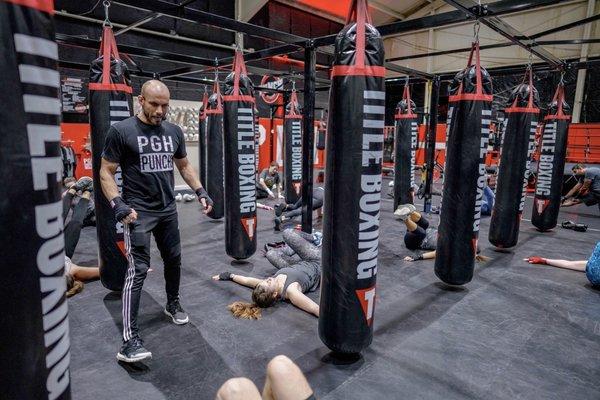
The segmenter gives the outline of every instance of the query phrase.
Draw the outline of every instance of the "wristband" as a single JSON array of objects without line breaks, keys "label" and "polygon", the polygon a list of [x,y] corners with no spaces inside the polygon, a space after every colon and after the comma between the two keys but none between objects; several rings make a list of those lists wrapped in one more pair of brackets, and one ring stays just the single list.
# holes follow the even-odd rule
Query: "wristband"
[{"label": "wristband", "polygon": [[199,187],[195,192],[197,196],[199,201],[202,199],[205,199],[208,205],[212,206],[213,205],[213,201],[212,200],[206,191],[203,187]]},{"label": "wristband", "polygon": [[530,263],[539,264],[547,264],[547,259],[537,256],[531,256],[533,257],[529,257],[528,260]]},{"label": "wristband", "polygon": [[421,254],[417,256],[413,259],[416,261],[418,260],[422,260],[424,259],[423,254]]},{"label": "wristband", "polygon": [[233,279],[233,274],[232,274],[229,272],[221,272],[223,273],[219,274],[219,280],[228,281],[234,280]]},{"label": "wristband", "polygon": [[124,201],[119,195],[110,201],[110,205],[114,211],[116,220],[120,222],[128,216],[132,211],[132,210]]}]

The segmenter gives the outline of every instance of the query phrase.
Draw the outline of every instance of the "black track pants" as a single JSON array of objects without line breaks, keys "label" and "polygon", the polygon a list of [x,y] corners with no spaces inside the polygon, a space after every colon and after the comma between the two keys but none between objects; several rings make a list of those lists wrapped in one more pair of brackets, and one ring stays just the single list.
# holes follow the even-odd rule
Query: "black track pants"
[{"label": "black track pants", "polygon": [[122,296],[123,340],[127,341],[138,336],[137,318],[142,287],[150,264],[150,254],[151,234],[153,234],[164,263],[164,274],[168,302],[179,297],[179,291],[181,263],[181,249],[177,215],[176,211],[167,215],[137,211],[138,219],[134,223],[124,226],[125,242],[128,260],[128,266]]}]

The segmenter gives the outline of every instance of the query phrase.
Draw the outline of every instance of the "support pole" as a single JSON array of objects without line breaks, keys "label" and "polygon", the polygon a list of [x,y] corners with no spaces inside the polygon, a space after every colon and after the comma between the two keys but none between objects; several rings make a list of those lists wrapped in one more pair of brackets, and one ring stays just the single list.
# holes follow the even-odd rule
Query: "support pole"
[{"label": "support pole", "polygon": [[[580,69],[577,75],[576,88],[573,108],[572,119],[572,123],[578,123],[580,122],[584,93],[587,69]],[[589,52],[589,44],[583,44],[581,48],[580,57],[580,61],[583,62],[587,61]],[[595,4],[595,0],[588,0],[587,9],[587,18],[591,17],[594,13]],[[592,24],[587,24],[584,28],[583,39],[590,39]]]},{"label": "support pole", "polygon": [[424,212],[428,214],[431,210],[432,200],[432,194],[433,172],[435,165],[435,155],[436,135],[438,119],[438,110],[439,96],[440,80],[438,76],[435,76],[431,83],[430,102],[429,100],[430,107],[429,122],[427,131],[426,150],[426,175],[424,195]]},{"label": "support pole", "polygon": [[314,117],[315,95],[316,57],[316,50],[313,42],[311,39],[305,48],[304,73],[303,133],[302,144],[302,231],[312,233],[312,212],[313,200],[312,196],[313,188],[314,138]]}]

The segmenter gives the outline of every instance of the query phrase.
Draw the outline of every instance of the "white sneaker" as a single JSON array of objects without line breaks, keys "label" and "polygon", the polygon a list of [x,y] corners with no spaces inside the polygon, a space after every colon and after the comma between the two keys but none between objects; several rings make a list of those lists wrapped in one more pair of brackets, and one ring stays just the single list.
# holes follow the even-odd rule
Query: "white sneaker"
[{"label": "white sneaker", "polygon": [[400,220],[405,221],[412,212],[416,211],[416,207],[412,204],[405,204],[403,205],[399,205],[395,212],[394,213],[395,217]]},{"label": "white sneaker", "polygon": [[182,201],[183,195],[182,197],[181,193],[179,193],[175,196],[175,200],[178,202]]},{"label": "white sneaker", "polygon": [[194,200],[195,198],[196,200],[196,196],[191,194],[186,193],[186,194],[183,195],[183,199],[185,202],[189,202]]}]

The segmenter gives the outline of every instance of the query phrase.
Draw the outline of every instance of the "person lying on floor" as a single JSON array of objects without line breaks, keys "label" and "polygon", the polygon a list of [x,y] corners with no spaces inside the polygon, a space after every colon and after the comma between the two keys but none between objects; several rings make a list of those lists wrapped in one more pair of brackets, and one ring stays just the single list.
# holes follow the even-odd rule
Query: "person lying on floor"
[{"label": "person lying on floor", "polygon": [[262,397],[255,384],[247,378],[233,378],[226,381],[217,392],[216,400],[262,400],[316,400],[313,391],[304,375],[298,366],[286,356],[280,355],[273,358],[269,363],[267,367],[264,387],[262,393]]},{"label": "person lying on floor", "polygon": [[319,313],[319,305],[304,294],[314,291],[319,287],[321,274],[321,244],[322,236],[318,234],[309,234],[291,229],[283,231],[283,237],[286,247],[269,250],[266,255],[268,260],[279,270],[272,276],[265,279],[261,279],[224,272],[218,275],[213,276],[213,280],[231,281],[253,289],[252,294],[252,303],[238,302],[231,303],[228,307],[235,317],[247,319],[261,319],[261,309],[274,305],[277,300],[284,301],[288,300],[295,306],[318,317]]},{"label": "person lying on floor", "polygon": [[[274,220],[275,230],[280,230],[281,223],[288,221],[296,217],[301,216],[302,212],[302,199],[301,197],[293,204],[279,204],[274,207],[276,216]],[[312,200],[312,208],[314,212],[316,210],[319,217],[322,215],[322,210],[324,198],[324,187],[317,187],[313,189]]]},{"label": "person lying on floor", "polygon": [[[436,228],[430,226],[429,222],[422,214],[418,212],[413,204],[399,205],[394,214],[394,216],[405,223],[407,230],[404,237],[404,242],[407,248],[412,251],[421,250],[428,250],[417,256],[408,256],[404,257],[404,261],[412,261],[432,259],[436,258],[436,249],[438,232]],[[477,255],[476,258],[477,261],[487,261],[488,257]]]},{"label": "person lying on floor", "polygon": [[559,259],[550,259],[537,256],[531,256],[523,260],[531,264],[542,264],[586,273],[586,277],[593,286],[600,286],[600,241],[598,241],[588,260],[571,261]]},{"label": "person lying on floor", "polygon": [[[70,297],[82,291],[83,289],[83,281],[93,280],[99,278],[99,267],[85,267],[74,264],[71,260],[80,237],[81,231],[85,223],[86,218],[89,218],[91,197],[93,189],[93,182],[91,178],[87,177],[82,177],[78,181],[70,180],[65,180],[65,185],[67,189],[63,195],[63,219],[66,223],[64,229],[65,253],[65,276],[67,287],[66,296]],[[92,214],[95,214],[92,206]],[[77,193],[81,193],[80,197]]]}]

